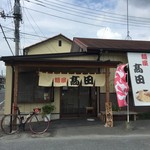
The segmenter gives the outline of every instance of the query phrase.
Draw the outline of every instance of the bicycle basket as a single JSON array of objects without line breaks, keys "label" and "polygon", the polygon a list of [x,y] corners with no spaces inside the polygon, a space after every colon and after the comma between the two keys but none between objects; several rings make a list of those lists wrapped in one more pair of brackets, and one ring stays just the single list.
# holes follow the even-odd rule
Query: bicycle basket
[{"label": "bicycle basket", "polygon": [[41,109],[36,107],[36,108],[33,109],[34,113],[39,114],[41,111]]}]

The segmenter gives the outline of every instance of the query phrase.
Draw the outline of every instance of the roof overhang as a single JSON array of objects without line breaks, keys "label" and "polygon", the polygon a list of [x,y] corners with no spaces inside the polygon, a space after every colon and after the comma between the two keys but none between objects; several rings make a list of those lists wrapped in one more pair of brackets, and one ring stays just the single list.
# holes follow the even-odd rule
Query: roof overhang
[{"label": "roof overhang", "polygon": [[33,67],[66,67],[64,68],[71,67],[77,67],[92,68],[105,67],[109,67],[114,68],[119,64],[122,62],[118,61],[108,61],[86,60],[79,60],[59,59],[58,58],[73,56],[84,56],[88,54],[82,53],[67,53],[69,54],[59,55],[61,54],[51,55],[33,55],[17,56],[1,57],[1,60],[5,62],[6,65],[15,66]]}]

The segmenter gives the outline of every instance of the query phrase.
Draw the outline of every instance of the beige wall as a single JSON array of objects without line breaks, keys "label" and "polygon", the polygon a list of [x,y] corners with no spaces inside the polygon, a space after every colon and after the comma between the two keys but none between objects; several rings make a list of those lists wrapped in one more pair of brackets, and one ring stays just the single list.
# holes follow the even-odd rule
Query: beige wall
[{"label": "beige wall", "polygon": [[11,102],[12,88],[12,67],[8,66],[6,66],[6,85],[5,89],[6,87],[5,92],[5,106],[4,113],[6,114],[10,114],[11,110]]},{"label": "beige wall", "polygon": [[[71,42],[67,40],[62,37],[58,37],[60,38],[55,38],[48,41],[41,43],[43,44],[38,44],[28,49],[28,55],[42,54],[46,54],[59,53],[63,53],[70,52],[72,42]],[[62,46],[58,46],[58,41],[61,40],[62,42]]]},{"label": "beige wall", "polygon": [[[60,117],[60,88],[55,88],[54,95],[54,102],[51,104],[54,105],[56,109],[52,112],[52,119],[54,120],[55,119],[59,119]],[[34,104],[20,104],[18,105],[20,109],[20,111],[26,114],[28,114],[28,113],[33,111],[34,108],[38,107],[39,108],[43,108],[41,107],[45,105],[45,103],[41,104],[43,103],[36,103]]]}]

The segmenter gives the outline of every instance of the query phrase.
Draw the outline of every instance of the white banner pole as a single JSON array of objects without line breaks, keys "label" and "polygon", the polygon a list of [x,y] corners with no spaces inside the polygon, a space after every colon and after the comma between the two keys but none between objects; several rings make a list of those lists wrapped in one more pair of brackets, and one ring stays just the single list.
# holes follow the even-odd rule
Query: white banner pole
[{"label": "white banner pole", "polygon": [[[128,91],[127,98],[127,122],[128,124],[130,120],[129,115],[129,93]],[[127,63],[127,81],[128,85],[129,85],[128,81],[129,83],[129,74],[128,71],[129,73],[128,68],[129,70],[128,66],[129,67]]]}]

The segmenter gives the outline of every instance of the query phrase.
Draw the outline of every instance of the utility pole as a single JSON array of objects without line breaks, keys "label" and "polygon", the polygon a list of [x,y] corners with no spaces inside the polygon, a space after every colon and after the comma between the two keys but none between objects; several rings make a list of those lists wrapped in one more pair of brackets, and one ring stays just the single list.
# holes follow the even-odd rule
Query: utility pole
[{"label": "utility pole", "polygon": [[13,14],[14,18],[15,32],[14,31],[15,39],[14,38],[15,46],[15,55],[19,55],[20,45],[20,36],[19,32],[20,22],[22,19],[21,9],[20,4],[20,0],[15,0],[14,9],[14,13]]},{"label": "utility pole", "polygon": [[19,29],[20,25],[20,21],[22,21],[22,15],[21,11],[20,0],[15,0],[14,3],[14,7],[13,16],[5,15],[5,12],[4,11],[0,12],[1,17],[5,19],[8,18],[13,18],[14,20],[15,29],[14,34],[15,49],[15,54],[16,56],[19,55],[20,45],[20,33]]}]

